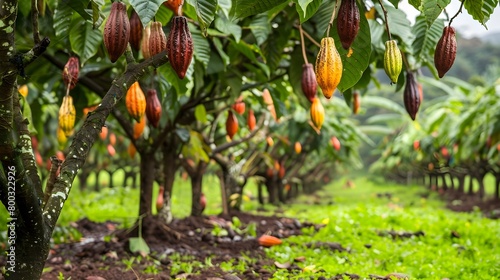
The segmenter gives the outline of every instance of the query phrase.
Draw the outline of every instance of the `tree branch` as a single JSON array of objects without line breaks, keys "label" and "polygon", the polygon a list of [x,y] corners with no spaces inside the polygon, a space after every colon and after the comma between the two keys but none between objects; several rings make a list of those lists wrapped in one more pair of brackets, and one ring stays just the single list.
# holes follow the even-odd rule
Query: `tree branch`
[{"label": "tree branch", "polygon": [[106,119],[111,113],[116,104],[123,98],[129,87],[148,71],[149,66],[158,67],[166,63],[168,59],[166,55],[166,51],[164,51],[138,64],[128,64],[126,72],[113,82],[110,88],[95,111],[89,113],[80,130],[75,135],[66,158],[61,167],[60,175],[56,181],[53,191],[47,202],[44,211],[45,223],[52,229],[53,229],[60,214],[65,201],[69,194],[74,180],[79,169],[83,166],[92,146],[98,138],[102,127]]},{"label": "tree branch", "polygon": [[258,124],[253,131],[244,137],[239,139],[235,141],[228,142],[218,146],[214,149],[212,151],[212,155],[214,155],[232,147],[236,146],[252,138],[258,133],[260,129],[262,129],[267,126],[264,125],[265,117],[261,117]]},{"label": "tree branch", "polygon": [[37,2],[42,0],[31,0],[31,8],[33,33],[33,39],[35,44],[39,44],[40,42],[40,35],[38,25],[38,18],[39,14]]}]

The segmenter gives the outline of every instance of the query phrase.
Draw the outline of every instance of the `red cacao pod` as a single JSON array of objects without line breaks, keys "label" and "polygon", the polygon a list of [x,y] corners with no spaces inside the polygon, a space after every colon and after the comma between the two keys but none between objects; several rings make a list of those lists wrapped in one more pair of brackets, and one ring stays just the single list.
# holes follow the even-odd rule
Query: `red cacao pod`
[{"label": "red cacao pod", "polygon": [[454,27],[449,26],[444,27],[442,35],[436,46],[434,57],[434,63],[436,68],[438,72],[439,77],[442,78],[445,74],[452,66],[454,62],[456,55],[457,44],[455,31]]},{"label": "red cacao pod", "polygon": [[245,110],[245,102],[244,104],[243,99],[240,95],[239,99],[238,97],[232,107],[235,112],[241,115],[244,114]]},{"label": "red cacao pod", "polygon": [[341,148],[341,144],[339,140],[336,136],[333,136],[330,141],[333,148],[337,151],[339,151]]},{"label": "red cacao pod", "polygon": [[161,116],[162,110],[161,104],[159,100],[157,95],[157,91],[154,89],[149,89],[147,93],[146,110],[146,115],[149,122],[156,128],[158,127]]},{"label": "red cacao pod", "polygon": [[70,90],[74,88],[76,85],[78,81],[79,71],[79,59],[76,57],[70,57],[64,67],[62,74],[63,79],[64,83]]},{"label": "red cacao pod", "polygon": [[182,16],[174,16],[171,21],[172,23],[167,42],[167,53],[170,63],[172,67],[176,72],[179,78],[182,79],[185,77],[188,68],[191,62],[193,54],[193,40],[190,31],[188,27],[187,19]]},{"label": "red cacao pod", "polygon": [[418,84],[413,73],[411,72],[407,72],[406,77],[406,83],[404,91],[404,104],[407,111],[412,119],[415,120],[421,102],[420,93],[418,88]]},{"label": "red cacao pod", "polygon": [[315,97],[316,97],[317,89],[317,82],[313,64],[309,63],[304,63],[303,66],[302,77],[301,84],[302,90],[306,98],[312,103]]},{"label": "red cacao pod", "polygon": [[182,15],[182,6],[184,2],[184,0],[168,0],[163,3],[163,5],[164,5],[168,8],[173,11],[176,16],[178,16]]},{"label": "red cacao pod", "polygon": [[253,131],[256,125],[256,118],[252,109],[249,109],[247,117],[247,124],[250,131]]},{"label": "red cacao pod", "polygon": [[131,15],[129,20],[130,24],[130,33],[129,42],[132,48],[136,50],[137,51],[140,49],[142,37],[143,29],[143,25],[138,15],[135,11],[136,10],[132,10]]},{"label": "red cacao pod", "polygon": [[337,30],[343,49],[349,49],[357,34],[359,30],[360,18],[360,12],[355,0],[342,0],[338,11],[337,20]]},{"label": "red cacao pod", "polygon": [[112,63],[116,62],[121,55],[125,52],[127,45],[129,41],[130,33],[130,23],[128,18],[125,4],[117,1],[114,1],[112,5],[110,14],[105,24],[104,31],[104,43],[111,61]]},{"label": "red cacao pod", "polygon": [[152,22],[151,24],[149,42],[149,56],[153,56],[165,50],[166,48],[167,40],[164,32],[163,31],[161,22]]},{"label": "red cacao pod", "polygon": [[228,113],[228,117],[226,123],[226,128],[227,136],[231,139],[233,139],[234,135],[237,133],[238,129],[238,121],[236,117],[231,110]]},{"label": "red cacao pod", "polygon": [[352,96],[352,102],[353,110],[353,114],[357,114],[359,112],[360,104],[360,97],[358,92],[354,92]]}]

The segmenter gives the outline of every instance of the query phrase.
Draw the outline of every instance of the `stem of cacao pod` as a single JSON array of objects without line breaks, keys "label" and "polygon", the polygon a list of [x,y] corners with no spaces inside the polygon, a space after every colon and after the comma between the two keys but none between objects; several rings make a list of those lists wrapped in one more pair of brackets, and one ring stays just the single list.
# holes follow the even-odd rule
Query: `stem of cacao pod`
[{"label": "stem of cacao pod", "polygon": [[301,44],[303,59],[304,57],[304,61],[307,65],[308,61],[305,48],[304,39],[304,32],[301,24],[299,24],[299,28]]},{"label": "stem of cacao pod", "polygon": [[389,40],[392,40],[392,36],[391,35],[389,26],[388,21],[388,15],[387,11],[384,6],[382,2],[382,0],[378,0],[382,10],[384,14],[386,28],[388,35]]},{"label": "stem of cacao pod", "polygon": [[38,18],[39,14],[37,2],[36,0],[32,0],[31,3],[31,7],[32,15],[31,20],[32,18],[33,37],[34,42],[35,44],[39,44],[41,40],[38,26]]},{"label": "stem of cacao pod", "polygon": [[465,0],[461,1],[461,4],[459,9],[455,15],[451,18],[448,24],[448,26],[451,26],[452,21],[461,13],[462,13],[462,11]]},{"label": "stem of cacao pod", "polygon": [[[315,39],[311,37],[311,35],[307,33],[307,32],[302,29],[302,32],[305,37],[306,37],[314,44],[318,47],[322,46],[319,44],[321,43],[318,43]],[[296,25],[294,27],[296,28],[300,28]]]},{"label": "stem of cacao pod", "polygon": [[335,17],[337,9],[337,5],[340,1],[337,0],[335,3],[331,17],[327,28],[326,36],[328,37],[330,33],[330,29],[333,24]]},{"label": "stem of cacao pod", "polygon": [[406,57],[406,54],[402,51],[401,50],[401,54],[403,62],[407,71],[411,71],[411,68],[409,63]]}]

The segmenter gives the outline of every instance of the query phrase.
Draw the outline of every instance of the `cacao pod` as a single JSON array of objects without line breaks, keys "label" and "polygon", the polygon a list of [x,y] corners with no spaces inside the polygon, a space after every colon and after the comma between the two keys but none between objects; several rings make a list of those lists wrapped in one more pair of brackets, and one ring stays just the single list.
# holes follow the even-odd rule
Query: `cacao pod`
[{"label": "cacao pod", "polygon": [[156,128],[158,127],[161,116],[162,110],[161,104],[158,98],[157,93],[155,89],[149,89],[147,93],[146,111],[146,115],[148,119],[149,122]]},{"label": "cacao pod", "polygon": [[19,94],[20,94],[24,97],[26,98],[28,95],[29,89],[28,91],[28,86],[26,85],[21,85],[18,89]]},{"label": "cacao pod", "polygon": [[352,98],[353,114],[357,114],[359,112],[360,104],[360,97],[358,92],[354,92],[352,96]]},{"label": "cacao pod", "polygon": [[259,245],[266,247],[270,247],[272,246],[279,245],[283,242],[278,238],[270,235],[268,235],[265,234],[258,238],[258,241]]},{"label": "cacao pod", "polygon": [[115,135],[112,131],[109,135],[109,143],[114,146],[116,143],[117,139],[116,134]]},{"label": "cacao pod", "polygon": [[320,101],[319,98],[315,98],[311,104],[310,113],[311,120],[315,127],[319,130],[320,130],[324,121],[325,115],[324,109],[323,106]]},{"label": "cacao pod", "polygon": [[131,47],[137,51],[139,51],[139,50],[141,46],[141,42],[143,35],[143,25],[138,15],[135,10],[132,10],[131,15],[129,20],[130,24],[130,33],[129,42],[131,46]]},{"label": "cacao pod", "polygon": [[104,125],[101,129],[100,135],[100,139],[104,141],[107,137],[108,133],[108,128],[105,126]]},{"label": "cacao pod", "polygon": [[142,39],[141,44],[141,53],[144,59],[149,59],[151,56],[149,52],[149,42],[151,30],[151,28],[149,24],[143,31]]},{"label": "cacao pod", "polygon": [[136,149],[133,143],[129,143],[127,150],[127,151],[129,155],[132,159],[134,158],[136,153]]},{"label": "cacao pod", "polygon": [[245,102],[244,104],[243,99],[241,95],[235,102],[232,107],[234,111],[240,115],[244,114],[245,110]]},{"label": "cacao pod", "polygon": [[[267,136],[269,137],[266,137],[266,141],[268,146],[271,147],[274,145],[274,141],[272,137],[271,136]],[[275,161],[275,167],[279,165],[276,165],[277,161]],[[276,168],[277,169],[280,167]]]},{"label": "cacao pod", "polygon": [[418,140],[414,140],[413,144],[414,150],[419,150],[420,148],[420,141]]},{"label": "cacao pod", "polygon": [[171,21],[172,23],[167,42],[167,52],[170,63],[172,67],[175,71],[180,79],[183,79],[191,62],[193,54],[193,41],[190,30],[189,31],[187,20],[184,16],[174,16]]},{"label": "cacao pod", "polygon": [[68,136],[72,135],[75,123],[76,115],[76,110],[74,105],[73,104],[73,100],[71,96],[67,95],[62,98],[64,99],[63,100],[59,111],[59,126],[66,136]]},{"label": "cacao pod", "polygon": [[411,72],[407,72],[406,77],[406,83],[404,91],[404,103],[406,110],[412,119],[415,120],[417,112],[418,112],[421,101],[420,95],[417,82],[413,73]]},{"label": "cacao pod", "polygon": [[312,103],[315,97],[316,97],[317,89],[317,84],[316,75],[314,71],[313,65],[310,63],[304,63],[303,66],[301,83],[302,91],[307,99]]},{"label": "cacao pod", "polygon": [[294,147],[296,154],[300,154],[302,150],[302,147],[300,142],[295,142]]},{"label": "cacao pod", "polygon": [[282,179],[285,177],[286,173],[286,169],[283,163],[281,163],[278,171],[278,176],[281,180]]},{"label": "cacao pod", "polygon": [[226,128],[227,136],[231,139],[233,139],[234,135],[237,133],[238,129],[238,120],[231,110],[228,113],[228,117],[226,121]]},{"label": "cacao pod", "polygon": [[58,126],[57,131],[57,137],[58,143],[60,148],[64,148],[68,140],[67,136],[66,135],[63,130],[62,130],[60,126]]},{"label": "cacao pod", "polygon": [[138,139],[142,134],[146,125],[146,117],[142,117],[138,123],[137,121],[134,125],[134,139]]},{"label": "cacao pod", "polygon": [[341,147],[341,144],[339,140],[336,136],[333,136],[331,139],[331,144],[333,148],[337,151],[339,151]]},{"label": "cacao pod", "polygon": [[129,113],[135,120],[139,122],[144,114],[146,109],[146,99],[144,93],[141,88],[139,82],[135,82],[135,83],[131,85],[127,92],[125,100],[127,109]]},{"label": "cacao pod", "polygon": [[127,45],[129,41],[130,33],[130,22],[127,13],[125,4],[117,1],[114,1],[112,5],[110,14],[106,22],[104,29],[104,43],[111,61],[112,63],[116,62],[121,55],[125,52]]},{"label": "cacao pod", "polygon": [[113,157],[116,153],[116,151],[114,147],[110,144],[107,145],[107,150],[110,156]]},{"label": "cacao pod", "polygon": [[320,49],[317,56],[315,68],[316,72],[317,82],[323,92],[323,94],[327,99],[331,98],[339,83],[341,79],[342,75],[343,68],[341,58],[335,46],[334,39],[331,37],[326,37],[321,40],[321,44]]},{"label": "cacao pod", "polygon": [[64,67],[62,74],[63,80],[66,87],[69,87],[70,90],[73,89],[76,85],[78,81],[79,71],[79,59],[76,57],[70,57]]},{"label": "cacao pod", "polygon": [[360,12],[355,0],[342,0],[338,11],[337,20],[337,30],[343,49],[349,49],[355,38],[359,30],[360,18]]},{"label": "cacao pod", "polygon": [[452,66],[456,57],[457,42],[456,39],[455,28],[449,26],[444,27],[442,35],[437,44],[434,55],[434,63],[436,68],[438,72],[438,75],[441,79]]},{"label": "cacao pod", "polygon": [[274,120],[277,121],[277,116],[276,111],[274,105],[274,103],[269,90],[267,88],[263,90],[262,95],[264,103],[266,104],[269,111]]},{"label": "cacao pod", "polygon": [[256,118],[252,109],[249,109],[247,117],[247,124],[250,131],[253,131],[256,125]]},{"label": "cacao pod", "polygon": [[182,15],[182,6],[184,2],[184,0],[168,0],[163,3],[163,5],[164,5],[168,8],[173,11],[176,16],[178,16]]},{"label": "cacao pod", "polygon": [[165,50],[166,48],[166,37],[164,32],[163,31],[161,22],[153,22],[152,21],[151,26],[149,41],[149,56],[153,56]]},{"label": "cacao pod", "polygon": [[384,69],[387,75],[390,79],[392,83],[396,84],[402,69],[402,64],[403,64],[401,52],[399,49],[395,40],[389,40],[385,42],[384,65]]}]

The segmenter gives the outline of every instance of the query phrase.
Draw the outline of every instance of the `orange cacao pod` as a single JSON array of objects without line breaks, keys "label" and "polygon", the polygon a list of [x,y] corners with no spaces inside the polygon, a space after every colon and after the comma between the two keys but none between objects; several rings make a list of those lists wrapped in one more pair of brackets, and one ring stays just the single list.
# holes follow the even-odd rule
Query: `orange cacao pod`
[{"label": "orange cacao pod", "polygon": [[277,121],[277,116],[273,100],[271,96],[270,92],[267,88],[263,90],[262,95],[264,103],[266,104],[269,111],[274,120]]},{"label": "orange cacao pod", "polygon": [[331,37],[326,37],[321,40],[321,44],[320,49],[317,56],[315,68],[316,72],[317,82],[323,92],[323,94],[327,99],[331,98],[341,79],[342,75],[343,68],[341,58],[335,46],[334,39]]},{"label": "orange cacao pod", "polygon": [[244,114],[245,110],[245,103],[243,102],[243,98],[240,96],[235,102],[232,107],[235,112],[241,115]]},{"label": "orange cacao pod", "polygon": [[172,23],[167,42],[167,52],[170,63],[172,67],[175,71],[180,79],[183,79],[191,62],[193,54],[193,42],[192,37],[190,31],[188,27],[187,19],[183,16],[174,16],[171,21]]},{"label": "orange cacao pod", "polygon": [[227,137],[228,135],[230,139],[233,139],[234,135],[237,133],[238,129],[238,121],[236,117],[231,110],[228,113],[228,117],[226,121],[226,127]]},{"label": "orange cacao pod", "polygon": [[28,96],[29,90],[27,85],[25,84],[23,85],[21,85],[18,89],[19,94],[20,94],[24,97],[26,98]]},{"label": "orange cacao pod", "polygon": [[147,93],[146,112],[146,117],[147,115],[148,120],[155,128],[158,127],[161,116],[162,110],[161,104],[158,98],[157,93],[155,89],[149,89]]},{"label": "orange cacao pod", "polygon": [[73,104],[73,100],[71,96],[68,95],[63,97],[63,99],[59,112],[59,126],[66,136],[68,136],[72,135],[75,123],[76,115],[76,110],[74,105]]},{"label": "orange cacao pod", "polygon": [[250,131],[253,131],[256,125],[256,118],[252,109],[249,109],[247,117],[247,124]]},{"label": "orange cacao pod", "polygon": [[320,101],[319,98],[315,98],[312,103],[311,105],[310,112],[311,120],[315,126],[318,130],[321,129],[323,122],[324,122],[325,114],[323,106]]},{"label": "orange cacao pod", "polygon": [[330,141],[333,148],[337,151],[339,151],[341,147],[341,144],[339,140],[336,136],[333,136]]},{"label": "orange cacao pod", "polygon": [[317,84],[316,75],[314,71],[313,65],[310,63],[304,63],[303,66],[302,76],[301,83],[302,90],[306,98],[312,103],[315,97],[316,97],[317,89]]},{"label": "orange cacao pod", "polygon": [[280,245],[282,242],[283,241],[278,238],[270,235],[262,235],[262,236],[258,238],[258,242],[261,246],[268,247],[274,246],[276,245]]},{"label": "orange cacao pod", "polygon": [[452,66],[456,57],[457,45],[455,30],[452,26],[449,26],[444,27],[442,35],[436,46],[434,57],[434,63],[436,68],[439,76],[441,79]]},{"label": "orange cacao pod", "polygon": [[149,41],[149,56],[153,56],[161,52],[166,49],[166,37],[164,32],[163,31],[161,22],[153,22],[152,21],[151,26]]},{"label": "orange cacao pod", "polygon": [[130,24],[126,9],[126,4],[116,1],[112,5],[110,14],[106,22],[104,29],[104,43],[109,55],[111,62],[116,62],[121,55],[125,52],[127,45],[129,41],[130,33]]},{"label": "orange cacao pod", "polygon": [[146,117],[142,117],[138,123],[137,121],[134,125],[134,139],[138,139],[142,134],[146,125]]},{"label": "orange cacao pod", "polygon": [[419,107],[421,103],[420,93],[419,91],[418,84],[413,73],[411,72],[407,72],[406,77],[406,83],[404,91],[404,104],[406,109],[412,120],[415,120]]},{"label": "orange cacao pod", "polygon": [[104,141],[107,137],[108,133],[108,128],[107,126],[103,126],[101,129],[100,135],[100,139]]},{"label": "orange cacao pod", "polygon": [[299,142],[295,142],[294,147],[296,153],[299,154],[301,153],[302,149],[301,143]]},{"label": "orange cacao pod", "polygon": [[352,98],[353,114],[357,114],[359,112],[360,104],[360,97],[358,92],[354,92],[352,96]]},{"label": "orange cacao pod", "polygon": [[127,109],[129,113],[136,121],[140,121],[145,112],[146,108],[146,99],[144,93],[141,88],[139,82],[135,82],[135,83],[131,85],[127,92],[125,100]]},{"label": "orange cacao pod", "polygon": [[140,49],[142,37],[143,29],[143,25],[138,15],[135,11],[136,10],[132,10],[131,15],[129,20],[130,24],[130,33],[129,42],[132,48],[133,48],[137,51]]},{"label": "orange cacao pod", "polygon": [[355,0],[342,0],[338,11],[337,22],[337,29],[340,40],[343,48],[347,50],[351,45],[357,35],[359,30],[360,18],[360,12]]},{"label": "orange cacao pod", "polygon": [[133,143],[129,143],[127,150],[127,151],[129,155],[132,159],[135,157],[136,152],[136,148]]},{"label": "orange cacao pod", "polygon": [[163,3],[167,8],[168,8],[173,11],[176,16],[178,16],[182,15],[182,6],[184,2],[184,0],[168,0]]},{"label": "orange cacao pod", "polygon": [[107,146],[107,150],[110,156],[113,157],[116,153],[116,151],[114,147],[112,146],[114,145],[108,144]]},{"label": "orange cacao pod", "polygon": [[69,87],[70,90],[73,89],[76,85],[78,81],[79,71],[79,59],[76,57],[70,57],[64,67],[62,74],[63,80],[66,87]]},{"label": "orange cacao pod", "polygon": [[151,28],[149,24],[146,28],[144,28],[142,37],[141,46],[141,52],[144,59],[147,59],[151,57],[150,53],[149,52],[149,40],[151,32]]}]

